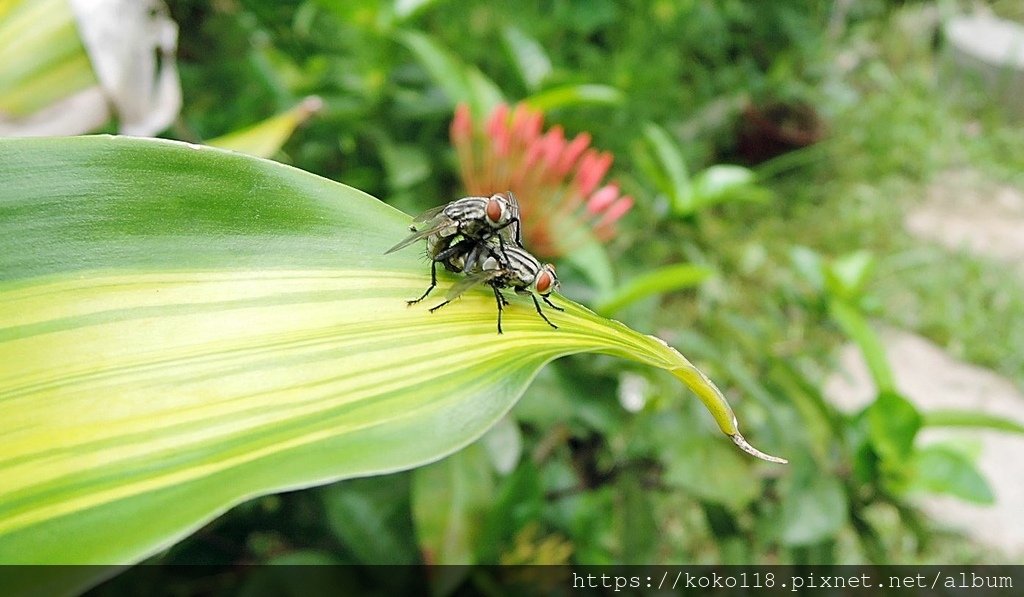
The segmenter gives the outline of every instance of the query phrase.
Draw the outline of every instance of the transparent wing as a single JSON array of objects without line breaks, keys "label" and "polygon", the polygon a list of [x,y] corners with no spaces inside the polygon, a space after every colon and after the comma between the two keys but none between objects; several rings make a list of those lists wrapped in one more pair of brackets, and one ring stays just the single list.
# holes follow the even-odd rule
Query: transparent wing
[{"label": "transparent wing", "polygon": [[485,283],[502,275],[503,270],[499,269],[488,270],[480,271],[467,275],[454,284],[449,290],[446,295],[446,299],[450,301],[460,296],[468,290],[480,284]]},{"label": "transparent wing", "polygon": [[414,223],[426,222],[435,218],[447,207],[447,203],[430,209],[416,216],[413,220]]},{"label": "transparent wing", "polygon": [[511,223],[503,229],[499,231],[499,235],[521,247],[522,246],[522,240],[520,206],[514,194],[510,191],[501,194],[509,206]]},{"label": "transparent wing", "polygon": [[449,226],[449,223],[443,218],[436,218],[435,221],[429,222],[430,226],[415,231],[410,235],[386,251],[385,254],[389,254],[408,246],[417,241],[425,238]]}]

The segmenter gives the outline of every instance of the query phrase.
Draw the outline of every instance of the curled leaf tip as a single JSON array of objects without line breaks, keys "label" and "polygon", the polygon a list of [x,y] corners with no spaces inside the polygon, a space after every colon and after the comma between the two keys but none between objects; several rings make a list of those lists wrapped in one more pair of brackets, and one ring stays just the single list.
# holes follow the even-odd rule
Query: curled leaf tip
[{"label": "curled leaf tip", "polygon": [[729,435],[733,441],[740,449],[749,454],[763,460],[781,464],[788,464],[788,460],[786,459],[770,455],[762,452],[752,446],[739,432]]}]

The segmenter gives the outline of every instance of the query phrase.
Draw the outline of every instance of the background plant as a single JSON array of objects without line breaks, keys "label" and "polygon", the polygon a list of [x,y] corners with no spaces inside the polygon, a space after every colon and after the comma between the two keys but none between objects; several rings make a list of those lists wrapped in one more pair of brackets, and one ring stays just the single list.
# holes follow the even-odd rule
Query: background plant
[{"label": "background plant", "polygon": [[[983,135],[957,151],[962,124],[977,116],[941,98],[930,31],[900,29],[920,3],[859,2],[837,18],[833,2],[676,2],[518,3],[516,8],[459,2],[406,3],[248,2],[174,2],[170,9],[185,35],[179,40],[185,108],[171,135],[195,140],[217,136],[284,109],[309,93],[324,98],[325,111],[291,138],[278,158],[384,198],[411,214],[461,193],[448,129],[456,104],[464,101],[482,116],[500,101],[534,104],[571,136],[585,132],[616,157],[614,176],[636,203],[606,247],[618,297],[577,269],[564,267],[566,292],[682,349],[735,399],[749,431],[766,449],[795,457],[785,471],[748,460],[717,440],[718,432],[692,402],[680,407],[671,380],[605,357],[571,356],[543,369],[509,417],[477,444],[426,468],[254,500],[238,507],[157,558],[159,562],[237,563],[241,561],[444,562],[903,562],[982,558],[937,533],[912,505],[914,490],[943,491],[982,502],[990,497],[967,457],[952,446],[924,446],[916,433],[924,425],[955,422],[997,427],[998,422],[919,413],[894,387],[872,320],[906,320],[893,306],[908,297],[933,309],[920,326],[936,339],[989,338],[992,328],[1011,329],[1024,299],[977,262],[964,258],[951,274],[940,255],[927,251],[922,272],[897,276],[910,243],[899,231],[900,207],[937,169],[965,159],[1004,177],[1021,170],[1018,130],[982,114]],[[745,98],[770,93],[813,101],[831,121],[831,138],[812,150],[751,169],[736,168],[734,123]],[[856,341],[872,365],[878,398],[860,414],[841,413],[821,395],[834,347],[848,338]],[[1017,335],[995,350],[970,340],[966,355],[1024,380]],[[984,308],[994,295],[1007,296],[990,323],[957,314]],[[717,173],[726,172],[743,198],[705,190]],[[976,283],[990,291],[974,298],[949,291]],[[666,293],[659,267],[685,280]]]}]

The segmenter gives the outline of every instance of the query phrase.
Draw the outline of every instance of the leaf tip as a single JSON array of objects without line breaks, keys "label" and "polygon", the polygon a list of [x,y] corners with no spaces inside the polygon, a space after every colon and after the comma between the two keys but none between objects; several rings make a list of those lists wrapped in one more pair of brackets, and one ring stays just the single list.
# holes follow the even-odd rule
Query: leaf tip
[{"label": "leaf tip", "polygon": [[743,451],[757,458],[767,461],[782,464],[788,464],[788,460],[786,459],[770,455],[762,452],[751,445],[739,432],[730,435],[730,436],[734,443]]}]

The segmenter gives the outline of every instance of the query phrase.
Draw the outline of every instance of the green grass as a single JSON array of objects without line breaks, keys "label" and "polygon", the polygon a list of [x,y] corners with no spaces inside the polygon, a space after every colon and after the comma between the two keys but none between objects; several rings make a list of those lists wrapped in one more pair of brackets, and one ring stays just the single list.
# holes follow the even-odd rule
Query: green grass
[{"label": "green grass", "polygon": [[[911,236],[903,229],[904,213],[925,198],[928,187],[942,171],[967,168],[979,172],[990,181],[1024,187],[1024,126],[1004,120],[998,110],[976,105],[973,97],[956,104],[943,93],[947,75],[931,52],[917,51],[923,41],[895,28],[881,31],[873,49],[881,54],[867,60],[846,83],[861,96],[859,101],[833,106],[836,111],[824,152],[806,168],[770,181],[781,200],[765,209],[750,206],[732,207],[720,213],[723,220],[705,228],[714,246],[728,248],[722,258],[736,267],[753,249],[766,253],[767,261],[729,293],[740,312],[757,312],[757,295],[788,283],[786,254],[795,240],[829,257],[861,249],[869,249],[880,258],[869,290],[877,306],[876,319],[923,334],[960,358],[990,368],[1024,386],[1024,276],[1019,268],[998,259],[949,250]],[[829,345],[826,334],[818,348]]]}]

